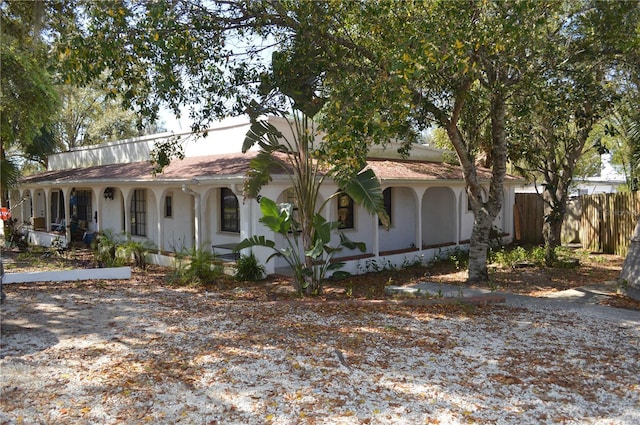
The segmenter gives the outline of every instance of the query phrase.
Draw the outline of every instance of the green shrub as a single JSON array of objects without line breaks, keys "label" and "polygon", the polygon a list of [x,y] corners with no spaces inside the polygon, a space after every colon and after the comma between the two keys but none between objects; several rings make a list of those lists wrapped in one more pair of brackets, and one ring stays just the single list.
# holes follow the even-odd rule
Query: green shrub
[{"label": "green shrub", "polygon": [[156,247],[148,240],[133,240],[130,235],[126,235],[126,239],[118,245],[116,252],[116,257],[121,257],[125,259],[125,261],[129,261],[133,259],[135,266],[143,270],[146,268],[146,255]]},{"label": "green shrub", "polygon": [[99,265],[103,267],[115,267],[122,266],[127,263],[124,258],[116,256],[117,247],[120,242],[120,237],[110,230],[106,230],[97,234],[92,243],[94,256]]},{"label": "green shrub", "polygon": [[223,274],[223,267],[217,259],[216,254],[206,250],[193,248],[176,256],[176,268],[173,275],[169,277],[170,283],[181,285],[192,285],[205,284],[214,280],[218,277]]},{"label": "green shrub", "polygon": [[456,248],[449,255],[448,259],[455,267],[457,271],[468,268],[469,257],[469,253],[467,250]]},{"label": "green shrub", "polygon": [[[527,248],[520,246],[513,248],[504,248],[491,252],[490,260],[494,263],[497,263],[505,267],[513,267],[517,262],[528,261],[540,266],[545,265],[545,248],[542,246],[535,246],[531,248]],[[559,260],[555,262],[554,266],[559,267],[573,267],[576,263],[571,260],[575,255],[573,251],[565,247],[555,247],[556,256]]]},{"label": "green shrub", "polygon": [[253,252],[248,255],[242,255],[238,260],[236,264],[236,271],[235,276],[237,280],[244,281],[255,281],[260,280],[264,278],[265,270],[264,265],[260,264],[257,259]]},{"label": "green shrub", "polygon": [[[516,263],[522,261],[529,261],[533,260],[532,256],[530,251],[521,246],[519,246],[512,249],[506,248],[502,248],[494,252],[492,252],[491,257],[492,262],[494,262],[506,267],[512,267]],[[542,249],[542,260],[544,260],[544,249]]]},{"label": "green shrub", "polygon": [[538,264],[541,264],[545,262],[545,248],[541,246],[535,246],[531,251],[530,257],[529,260],[534,262]]},{"label": "green shrub", "polygon": [[144,270],[146,267],[146,254],[156,248],[149,240],[134,240],[130,235],[125,233],[117,234],[109,230],[105,230],[97,235],[92,244],[95,258],[98,263],[106,267],[120,267],[133,261],[135,266]]}]

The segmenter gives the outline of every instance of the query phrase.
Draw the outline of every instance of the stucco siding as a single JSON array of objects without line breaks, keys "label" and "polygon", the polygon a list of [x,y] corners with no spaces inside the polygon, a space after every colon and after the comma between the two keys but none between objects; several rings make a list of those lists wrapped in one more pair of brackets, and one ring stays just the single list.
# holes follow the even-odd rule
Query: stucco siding
[{"label": "stucco siding", "polygon": [[422,244],[428,247],[441,244],[457,244],[455,230],[457,220],[455,196],[451,188],[445,187],[431,187],[426,190],[423,196],[422,205],[422,215],[423,219],[422,236]]},{"label": "stucco siding", "polygon": [[395,250],[406,249],[417,246],[416,241],[417,215],[416,195],[413,189],[406,187],[391,187],[391,225],[388,231],[381,226],[378,227],[380,251],[391,251]]}]

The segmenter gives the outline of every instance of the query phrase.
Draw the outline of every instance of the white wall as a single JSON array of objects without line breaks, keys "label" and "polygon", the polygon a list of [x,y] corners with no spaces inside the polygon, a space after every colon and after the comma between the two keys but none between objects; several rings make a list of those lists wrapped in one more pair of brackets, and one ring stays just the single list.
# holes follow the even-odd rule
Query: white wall
[{"label": "white wall", "polygon": [[388,231],[381,226],[378,227],[379,239],[379,247],[380,251],[389,251],[410,248],[412,243],[417,247],[416,240],[417,215],[416,194],[412,188],[404,187],[391,187],[392,192],[391,199],[392,203],[391,212],[391,225]]},{"label": "white wall", "polygon": [[45,195],[44,191],[39,189],[35,191],[33,201],[33,217],[45,217],[46,211]]},{"label": "white wall", "polygon": [[61,170],[111,164],[147,161],[153,144],[156,139],[166,139],[167,135],[160,137],[157,135],[97,145],[84,147],[73,149],[67,152],[56,154],[49,156],[48,170]]},{"label": "white wall", "polygon": [[[160,212],[163,223],[163,245],[162,249],[166,251],[179,252],[193,248],[194,240],[195,236],[194,231],[194,206],[195,202],[194,197],[183,192],[181,187],[172,187],[164,194],[160,204],[162,209]],[[171,193],[173,204],[173,218],[164,218],[164,196]]]},{"label": "white wall", "polygon": [[110,229],[113,233],[118,234],[124,231],[122,224],[124,220],[123,215],[123,194],[118,188],[114,188],[114,198],[105,200],[102,201],[102,210],[99,214],[100,219],[99,228],[102,230]]},{"label": "white wall", "polygon": [[422,244],[429,246],[432,245],[446,243],[457,243],[455,230],[457,222],[455,195],[451,188],[447,187],[431,187],[426,190],[423,196],[422,203]]},{"label": "white wall", "polygon": [[[59,170],[101,165],[148,161],[154,146],[158,143],[173,139],[178,140],[183,144],[185,156],[189,157],[241,152],[245,137],[251,126],[249,119],[245,117],[235,117],[223,121],[206,131],[206,135],[189,133],[175,134],[166,133],[129,139],[92,146],[87,146],[73,149],[67,152],[50,155],[48,166],[49,170]],[[284,118],[272,117],[268,120],[288,138],[292,141],[292,131]],[[258,146],[254,146],[251,150],[257,150]]]},{"label": "white wall", "polygon": [[214,128],[208,129],[206,137],[184,137],[184,143],[185,156],[192,157],[241,152],[242,145],[246,134],[250,128],[250,124],[246,118],[233,118],[224,121]]}]

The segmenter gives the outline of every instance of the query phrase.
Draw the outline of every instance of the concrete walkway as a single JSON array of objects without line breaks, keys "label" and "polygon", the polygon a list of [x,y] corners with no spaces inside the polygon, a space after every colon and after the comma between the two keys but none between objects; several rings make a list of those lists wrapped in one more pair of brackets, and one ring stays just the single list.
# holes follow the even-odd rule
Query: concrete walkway
[{"label": "concrete walkway", "polygon": [[463,302],[467,299],[473,299],[490,296],[504,298],[504,304],[511,307],[516,307],[534,310],[562,310],[575,312],[588,316],[613,322],[621,325],[640,326],[640,312],[636,311],[610,307],[598,304],[599,302],[615,293],[615,283],[611,282],[551,293],[543,297],[535,297],[461,285],[453,285],[428,282],[407,287],[390,286],[386,289],[388,293],[422,295],[429,297],[439,297],[447,299],[456,299]]}]

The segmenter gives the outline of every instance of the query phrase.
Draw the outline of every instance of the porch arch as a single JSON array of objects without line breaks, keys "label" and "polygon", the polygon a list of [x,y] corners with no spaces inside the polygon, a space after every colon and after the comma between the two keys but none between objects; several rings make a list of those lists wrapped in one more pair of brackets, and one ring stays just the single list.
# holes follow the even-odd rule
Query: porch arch
[{"label": "porch arch", "polygon": [[456,198],[452,189],[447,187],[431,187],[426,190],[422,198],[422,244],[424,248],[452,245],[456,245]]},{"label": "porch arch", "polygon": [[415,191],[408,187],[391,186],[384,189],[390,189],[390,216],[391,222],[388,231],[381,226],[378,226],[379,242],[380,255],[385,255],[394,251],[407,250],[414,248],[418,249],[418,244],[416,240],[418,201],[418,197]]}]

